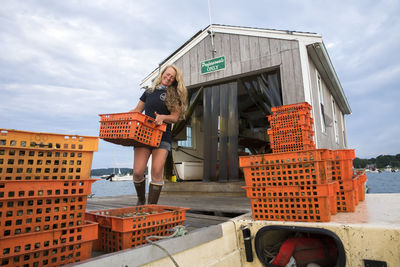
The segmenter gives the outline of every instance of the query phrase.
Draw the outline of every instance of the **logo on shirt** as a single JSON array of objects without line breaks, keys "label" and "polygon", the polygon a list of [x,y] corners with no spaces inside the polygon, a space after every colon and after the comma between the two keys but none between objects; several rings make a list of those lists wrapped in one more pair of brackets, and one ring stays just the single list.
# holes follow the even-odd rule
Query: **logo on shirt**
[{"label": "logo on shirt", "polygon": [[166,97],[166,93],[162,93],[161,95],[160,93],[160,99],[161,101],[165,101]]}]

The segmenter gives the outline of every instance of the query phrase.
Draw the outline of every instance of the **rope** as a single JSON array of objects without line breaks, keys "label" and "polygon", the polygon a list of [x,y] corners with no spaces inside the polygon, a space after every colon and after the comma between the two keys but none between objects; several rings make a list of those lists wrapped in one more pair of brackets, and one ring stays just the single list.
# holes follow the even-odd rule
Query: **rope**
[{"label": "rope", "polygon": [[278,242],[277,244],[270,246],[265,246],[264,250],[263,251],[264,258],[274,258],[279,252],[279,250],[283,242]]},{"label": "rope", "polygon": [[153,245],[157,247],[164,251],[172,261],[176,267],[179,267],[178,263],[177,263],[173,257],[165,248],[151,240],[149,239],[167,239],[172,238],[178,236],[184,236],[187,232],[187,231],[183,225],[178,225],[171,229],[175,232],[174,233],[168,236],[150,236],[146,237],[146,241],[152,245]]}]

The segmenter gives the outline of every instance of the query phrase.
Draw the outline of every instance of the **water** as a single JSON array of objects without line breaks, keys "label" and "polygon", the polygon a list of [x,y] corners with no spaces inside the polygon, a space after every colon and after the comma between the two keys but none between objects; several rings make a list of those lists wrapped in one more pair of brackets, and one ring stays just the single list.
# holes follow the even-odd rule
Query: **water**
[{"label": "water", "polygon": [[[369,188],[369,193],[400,193],[400,172],[387,172],[375,173],[367,172],[367,184]],[[111,182],[107,180],[102,179],[92,184],[92,194],[96,197],[118,196],[123,195],[137,195],[132,181],[127,181]]]},{"label": "water", "polygon": [[[94,197],[120,196],[123,195],[136,195],[136,190],[135,192],[133,181],[125,181],[111,182],[107,180],[103,179],[101,179],[97,181],[92,184],[92,193]],[[98,177],[94,177],[92,178],[97,178],[99,179]]]},{"label": "water", "polygon": [[367,193],[400,193],[400,172],[387,172],[375,173],[367,172],[367,184],[369,188],[369,192]]}]

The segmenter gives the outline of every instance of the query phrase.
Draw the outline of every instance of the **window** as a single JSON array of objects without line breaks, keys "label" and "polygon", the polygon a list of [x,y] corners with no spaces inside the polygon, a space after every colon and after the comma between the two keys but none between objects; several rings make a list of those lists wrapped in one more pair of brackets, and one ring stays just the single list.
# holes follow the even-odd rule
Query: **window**
[{"label": "window", "polygon": [[192,128],[189,126],[187,126],[186,129],[186,140],[178,141],[178,146],[185,147],[193,148],[191,147],[193,147],[192,140]]},{"label": "window", "polygon": [[318,97],[320,105],[320,110],[321,124],[321,128],[322,132],[326,133],[326,123],[324,106],[323,99],[322,83],[321,78],[319,73],[317,71],[317,79],[318,93]]},{"label": "window", "polygon": [[342,135],[344,147],[348,147],[347,146],[345,131],[345,121],[344,114],[341,113],[341,119]]},{"label": "window", "polygon": [[338,126],[337,115],[336,108],[336,104],[334,98],[333,100],[333,96],[331,96],[332,100],[332,104],[333,118],[333,125],[334,129],[335,141],[337,143],[339,143],[339,139]]}]

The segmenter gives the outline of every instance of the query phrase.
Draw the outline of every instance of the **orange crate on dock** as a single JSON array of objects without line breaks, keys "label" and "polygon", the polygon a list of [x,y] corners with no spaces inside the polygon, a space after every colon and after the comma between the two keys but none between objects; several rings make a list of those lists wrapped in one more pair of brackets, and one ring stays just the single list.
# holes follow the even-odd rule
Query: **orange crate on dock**
[{"label": "orange crate on dock", "polygon": [[[365,200],[365,188],[366,176],[364,171],[360,171],[353,175],[353,179],[349,180],[344,180],[338,181],[339,183],[339,192],[343,191],[345,192],[352,191],[352,193],[354,197],[354,199],[351,197],[349,193],[346,196],[351,200],[353,200],[349,202],[354,203],[354,206],[358,205],[359,201],[361,201]],[[344,211],[346,211],[346,206],[348,205],[344,204],[343,205],[345,209]],[[350,203],[350,208],[347,207],[348,209],[352,210],[351,204]],[[346,199],[345,197],[344,200]]]},{"label": "orange crate on dock", "polygon": [[247,186],[280,186],[303,185],[308,185],[325,184],[331,182],[331,171],[330,152],[326,149],[314,149],[316,150],[299,151],[295,152],[264,154],[239,157],[239,166],[243,169],[245,180]]},{"label": "orange crate on dock", "polygon": [[27,234],[11,237],[0,238],[0,260],[1,266],[58,266],[87,259],[91,257],[92,245],[92,241],[97,239],[98,231],[98,223],[91,223],[77,227],[73,227],[65,229],[53,230]]},{"label": "orange crate on dock", "polygon": [[331,214],[337,214],[336,200],[336,196],[339,189],[337,181],[332,183],[315,185],[303,186],[277,186],[255,187],[247,186],[243,187],[246,191],[248,198],[269,198],[273,197],[278,199],[282,197],[298,198],[301,197],[329,197],[330,202]]},{"label": "orange crate on dock", "polygon": [[337,208],[339,212],[354,212],[355,210],[356,202],[356,198],[355,191],[353,190],[339,190],[338,194],[337,195]]},{"label": "orange crate on dock", "polygon": [[91,192],[91,186],[95,179],[78,181],[74,180],[67,181],[57,180],[53,180],[47,181],[43,180],[33,181],[0,181],[0,237],[20,235],[27,233],[77,226],[83,224],[87,197]]},{"label": "orange crate on dock", "polygon": [[267,131],[269,136],[270,136],[270,142],[275,146],[285,145],[288,144],[309,145],[315,144],[314,143],[313,139],[314,133],[312,130],[306,130],[288,129],[284,129],[286,130],[282,130],[273,132],[269,130]]},{"label": "orange crate on dock", "polygon": [[78,180],[89,179],[93,154],[98,148],[98,137],[57,134],[0,129],[0,180]]},{"label": "orange crate on dock", "polygon": [[273,115],[267,116],[271,127],[267,131],[270,138],[270,146],[274,154],[275,153],[280,153],[315,149],[315,146],[313,138],[314,134],[313,129],[313,120],[310,112],[311,106],[306,102],[302,103],[272,108]]},{"label": "orange crate on dock", "polygon": [[364,188],[365,184],[366,176],[364,178],[365,172],[360,172],[356,175],[352,175],[353,179],[339,180],[339,190],[337,194],[337,206],[339,212],[354,212],[355,208],[358,204],[358,202],[364,200],[365,196]]},{"label": "orange crate on dock", "polygon": [[107,252],[113,252],[141,245],[146,243],[146,237],[154,235],[159,236],[165,236],[173,234],[169,231],[175,226],[182,225],[186,219],[186,212],[187,208],[157,205],[146,205],[106,210],[90,211],[86,212],[85,218],[90,221],[99,222],[99,238],[95,245],[95,250]]},{"label": "orange crate on dock", "polygon": [[355,157],[355,150],[353,149],[341,149],[337,150],[331,150],[332,156],[332,179],[340,181],[341,180],[351,180],[353,177],[353,160]]},{"label": "orange crate on dock", "polygon": [[295,129],[304,128],[306,129],[311,127],[312,128],[313,123],[313,119],[311,118],[311,114],[310,112],[305,110],[295,112],[291,113],[287,113],[276,115],[271,115],[267,116],[272,131],[279,131],[287,129]]},{"label": "orange crate on dock", "polygon": [[158,147],[161,141],[162,135],[166,130],[166,124],[158,126],[154,124],[154,119],[141,113],[135,112],[128,112],[126,113],[100,114],[100,128],[99,137],[108,142],[125,146],[146,145],[154,147]]},{"label": "orange crate on dock", "polygon": [[304,196],[300,196],[298,197],[282,197],[250,198],[251,201],[253,220],[295,221],[322,222],[330,221],[331,211],[331,196],[312,197]]},{"label": "orange crate on dock", "polygon": [[364,201],[365,199],[365,184],[367,180],[367,177],[365,171],[360,171],[356,174],[358,177],[358,200],[360,201]]},{"label": "orange crate on dock", "polygon": [[316,149],[316,147],[314,143],[307,144],[293,143],[286,143],[288,144],[280,145],[271,145],[271,150],[272,148],[273,153],[283,153],[301,151],[312,150]]},{"label": "orange crate on dock", "polygon": [[302,103],[291,104],[287,105],[272,107],[271,110],[272,111],[274,115],[282,114],[291,113],[304,110],[310,111],[312,108],[312,106],[306,102],[302,102]]}]

